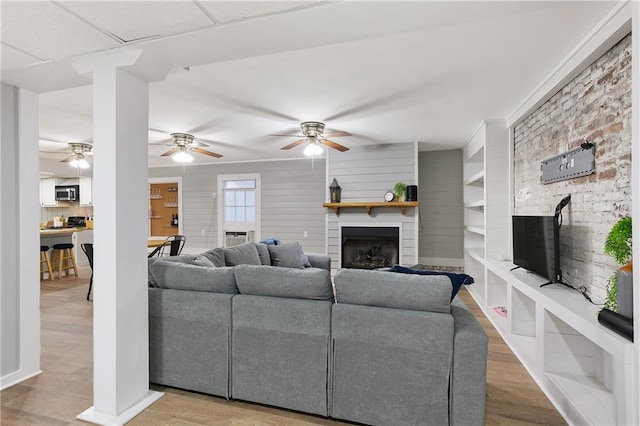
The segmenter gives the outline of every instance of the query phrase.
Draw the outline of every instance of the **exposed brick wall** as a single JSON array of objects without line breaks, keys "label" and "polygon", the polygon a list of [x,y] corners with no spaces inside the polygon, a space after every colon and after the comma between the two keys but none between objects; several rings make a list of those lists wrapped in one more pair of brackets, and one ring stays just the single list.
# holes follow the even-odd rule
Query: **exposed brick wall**
[{"label": "exposed brick wall", "polygon": [[[556,205],[565,195],[572,194],[571,202],[563,211],[564,218],[560,233],[561,268],[566,279],[574,286],[585,285],[598,300],[604,298],[607,279],[617,267],[611,258],[603,254],[604,241],[610,228],[618,219],[631,213],[631,35],[628,35],[514,128],[514,214],[552,215]],[[586,140],[596,145],[595,165],[596,174],[544,185],[540,182],[542,161],[577,147]]]}]

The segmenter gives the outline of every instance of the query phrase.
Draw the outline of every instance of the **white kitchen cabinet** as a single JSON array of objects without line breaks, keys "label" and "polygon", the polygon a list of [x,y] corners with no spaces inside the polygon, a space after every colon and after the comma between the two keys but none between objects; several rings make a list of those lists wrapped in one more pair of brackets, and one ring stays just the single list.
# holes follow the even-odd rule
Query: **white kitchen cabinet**
[{"label": "white kitchen cabinet", "polygon": [[79,204],[82,206],[93,206],[92,191],[92,178],[88,177],[79,177]]},{"label": "white kitchen cabinet", "polygon": [[55,198],[55,187],[57,183],[57,179],[53,178],[46,178],[44,179],[40,179],[40,203],[42,207],[58,207],[58,203]]}]

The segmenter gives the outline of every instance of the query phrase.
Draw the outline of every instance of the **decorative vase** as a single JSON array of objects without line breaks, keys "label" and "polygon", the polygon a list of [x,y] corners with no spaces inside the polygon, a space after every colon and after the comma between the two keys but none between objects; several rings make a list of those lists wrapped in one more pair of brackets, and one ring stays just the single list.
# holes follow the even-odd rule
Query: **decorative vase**
[{"label": "decorative vase", "polygon": [[633,319],[633,283],[632,262],[624,266],[617,271],[617,293],[616,298],[618,309],[618,314],[630,319]]}]

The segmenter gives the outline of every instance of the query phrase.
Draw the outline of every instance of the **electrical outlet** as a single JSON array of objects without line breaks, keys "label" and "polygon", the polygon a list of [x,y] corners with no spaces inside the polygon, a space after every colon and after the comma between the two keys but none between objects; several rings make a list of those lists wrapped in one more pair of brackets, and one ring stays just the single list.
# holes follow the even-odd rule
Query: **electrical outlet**
[{"label": "electrical outlet", "polygon": [[205,236],[206,234],[205,230],[203,228],[201,231],[202,236]]},{"label": "electrical outlet", "polygon": [[308,231],[304,230],[306,231],[303,231],[303,237],[307,238],[308,236]]}]

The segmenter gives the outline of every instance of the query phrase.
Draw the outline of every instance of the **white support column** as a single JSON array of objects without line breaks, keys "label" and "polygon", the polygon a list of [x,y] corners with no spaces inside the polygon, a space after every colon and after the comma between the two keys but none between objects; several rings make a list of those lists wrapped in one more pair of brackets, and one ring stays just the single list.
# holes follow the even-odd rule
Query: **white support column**
[{"label": "white support column", "polygon": [[138,59],[140,52],[127,51],[76,64],[79,72],[88,71],[93,72],[94,104],[94,158],[93,189],[95,213],[94,248],[94,406],[79,415],[79,419],[99,424],[124,424],[163,395],[149,390],[148,350],[147,234],[148,83],[120,68],[133,65]]},{"label": "white support column", "polygon": [[0,239],[2,243],[0,250],[0,274],[1,278],[0,305],[2,331],[0,389],[4,389],[40,373],[40,291],[38,254],[39,238],[38,230],[39,214],[39,201],[38,162],[32,160],[38,156],[38,96],[32,92],[2,83],[2,113],[0,159],[0,198],[2,202],[0,217]]}]

